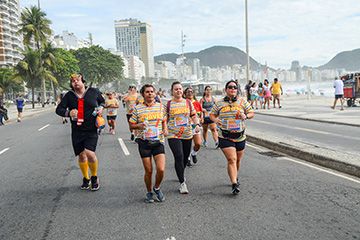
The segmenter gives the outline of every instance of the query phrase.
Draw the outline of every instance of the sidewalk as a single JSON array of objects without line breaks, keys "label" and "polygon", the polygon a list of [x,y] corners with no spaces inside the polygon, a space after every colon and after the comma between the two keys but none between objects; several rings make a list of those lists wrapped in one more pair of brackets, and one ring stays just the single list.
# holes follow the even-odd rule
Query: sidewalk
[{"label": "sidewalk", "polygon": [[[35,108],[33,110],[32,105],[33,104],[26,104],[24,107],[22,114],[22,119],[26,119],[27,118],[44,112],[51,111],[55,111],[55,106],[53,105],[45,105],[44,109],[41,105],[37,104],[35,104]],[[11,124],[17,121],[17,109],[15,104],[13,104],[8,107],[7,106],[9,120],[5,122],[5,125],[10,124]]]},{"label": "sidewalk", "polygon": [[[305,143],[301,143],[293,138],[282,136],[280,132],[277,136],[268,134],[249,128],[247,132],[248,141],[272,149],[272,150],[282,152],[288,155],[308,161],[322,166],[336,170],[355,176],[360,177],[360,156],[352,153],[340,153],[332,149],[324,149]],[[360,107],[349,107],[345,106],[343,111],[340,111],[339,101],[335,110],[330,108],[333,103],[333,98],[318,96],[308,100],[306,96],[282,96],[281,101],[282,109],[276,108],[275,110],[271,102],[271,110],[263,109],[256,110],[256,114],[276,116],[299,119],[306,121],[312,121],[346,125],[356,127],[360,127]]]}]

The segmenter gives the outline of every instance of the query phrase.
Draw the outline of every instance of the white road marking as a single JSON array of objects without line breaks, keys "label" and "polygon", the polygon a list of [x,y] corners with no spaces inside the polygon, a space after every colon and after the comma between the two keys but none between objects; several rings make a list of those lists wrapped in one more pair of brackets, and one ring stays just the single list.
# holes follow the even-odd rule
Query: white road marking
[{"label": "white road marking", "polygon": [[3,149],[1,152],[0,150],[0,155],[4,153],[10,149],[11,148],[7,148]]},{"label": "white road marking", "polygon": [[121,138],[118,138],[119,143],[123,151],[126,156],[130,155],[130,154],[124,142]]},{"label": "white road marking", "polygon": [[[310,163],[306,163],[300,160],[296,160],[288,157],[279,157],[279,159],[281,159],[289,161],[303,165],[317,170],[320,171],[325,172],[329,174],[335,175],[335,176],[343,178],[347,180],[352,181],[356,183],[360,183],[360,180],[356,179],[356,177],[352,177],[339,173],[334,170],[326,169],[321,167],[315,166],[316,165]],[[258,147],[254,145],[246,143],[248,144],[246,145],[257,150],[263,151],[266,149],[264,148]]]},{"label": "white road marking", "polygon": [[51,125],[49,124],[48,124],[43,127],[37,130],[40,131],[41,131]]},{"label": "white road marking", "polygon": [[274,126],[290,128],[291,129],[295,129],[310,132],[322,134],[327,135],[331,135],[333,136],[345,138],[355,140],[360,140],[360,138],[356,137],[353,137],[340,134],[333,133],[316,130],[304,128],[297,127],[291,126],[286,126],[281,124],[277,124],[275,123],[258,120],[251,120],[253,121]]}]

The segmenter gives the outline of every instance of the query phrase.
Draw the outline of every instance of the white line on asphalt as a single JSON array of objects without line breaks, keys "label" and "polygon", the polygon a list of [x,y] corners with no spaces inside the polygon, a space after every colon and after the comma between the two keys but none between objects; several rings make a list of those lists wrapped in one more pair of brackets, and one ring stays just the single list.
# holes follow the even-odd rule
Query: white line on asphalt
[{"label": "white line on asphalt", "polygon": [[[279,157],[279,159],[287,160],[293,162],[309,167],[317,170],[331,174],[357,183],[360,183],[360,180],[358,180],[352,177],[347,176],[331,170],[316,166],[310,163],[306,163],[300,160],[290,159],[292,158],[286,157]],[[248,143],[247,144],[248,146],[260,151],[264,151],[265,149],[266,148],[261,148]]]},{"label": "white line on asphalt", "polygon": [[130,155],[130,154],[124,142],[121,138],[118,138],[119,143],[123,151],[126,156]]},{"label": "white line on asphalt", "polygon": [[1,152],[0,150],[0,155],[4,153],[10,149],[11,148],[7,148],[3,149]]},{"label": "white line on asphalt", "polygon": [[322,134],[327,135],[333,135],[333,136],[345,138],[355,140],[360,140],[360,138],[348,136],[340,134],[333,133],[316,130],[304,128],[297,127],[291,126],[286,126],[281,124],[277,124],[275,123],[258,120],[251,120],[257,122],[274,126],[290,128],[291,129],[295,129],[305,131]]},{"label": "white line on asphalt", "polygon": [[40,131],[41,131],[49,126],[51,124],[48,124],[43,127],[37,130]]}]

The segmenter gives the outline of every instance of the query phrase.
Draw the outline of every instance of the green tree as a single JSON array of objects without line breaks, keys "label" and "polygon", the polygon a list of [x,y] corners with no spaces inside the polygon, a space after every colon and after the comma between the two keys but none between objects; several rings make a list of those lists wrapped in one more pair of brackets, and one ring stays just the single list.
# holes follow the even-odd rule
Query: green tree
[{"label": "green tree", "polygon": [[4,98],[4,94],[12,90],[15,92],[20,92],[21,90],[21,82],[13,78],[14,73],[13,69],[9,68],[0,68],[0,103],[2,103]]},{"label": "green tree", "polygon": [[68,51],[63,49],[57,48],[54,53],[55,57],[57,60],[56,69],[54,72],[54,76],[57,78],[58,82],[58,86],[63,89],[69,89],[69,79],[71,74],[74,73],[80,72],[80,69],[78,64],[79,62],[71,51]]},{"label": "green tree", "polygon": [[[19,33],[23,34],[23,40],[24,46],[31,47],[32,41],[34,41],[38,52],[39,52],[38,57],[40,58],[42,57],[41,50],[45,47],[49,37],[51,35],[52,31],[50,27],[51,21],[46,18],[46,13],[39,8],[35,6],[31,6],[30,8],[26,8],[22,11],[21,16],[21,21],[19,25],[20,28]],[[45,79],[43,79],[42,84],[43,92],[42,97],[43,104],[45,101],[45,96],[46,92]]]},{"label": "green tree", "polygon": [[96,83],[100,85],[110,82],[115,81],[120,81],[123,77],[123,73],[122,69],[124,65],[122,60],[120,56],[117,56],[99,46],[92,46],[89,48],[82,48],[74,51],[74,55],[79,61],[79,66],[81,71],[85,78],[92,82]]},{"label": "green tree", "polygon": [[14,79],[24,81],[26,82],[28,87],[31,87],[32,93],[32,105],[33,109],[35,106],[34,104],[35,86],[40,80],[38,79],[43,79],[51,81],[56,82],[56,78],[53,76],[52,72],[42,66],[42,62],[40,60],[40,52],[32,49],[29,47],[25,47],[25,49],[22,53],[24,57],[15,67],[15,74]]}]

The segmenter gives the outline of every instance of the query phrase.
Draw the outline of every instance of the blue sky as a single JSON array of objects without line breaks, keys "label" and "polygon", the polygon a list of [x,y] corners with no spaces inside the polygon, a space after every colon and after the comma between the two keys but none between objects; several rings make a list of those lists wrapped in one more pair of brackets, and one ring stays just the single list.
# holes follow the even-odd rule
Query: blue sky
[{"label": "blue sky", "polygon": [[[106,48],[115,48],[114,20],[129,18],[136,18],[150,24],[153,30],[154,54],[158,55],[164,53],[181,52],[180,43],[181,29],[187,36],[185,52],[198,51],[216,45],[224,45],[237,47],[245,51],[245,31],[244,0],[188,0],[182,1],[174,0],[56,0],[40,0],[41,7],[52,22],[52,28],[57,35],[66,29],[81,38],[86,38],[90,31],[93,35],[94,42]],[[318,66],[326,63],[339,52],[360,48],[360,0],[248,0],[250,55],[263,64],[267,62],[270,67],[288,69],[292,60],[299,60],[301,65]],[[37,4],[37,0],[20,0],[21,6],[26,7]]]}]

